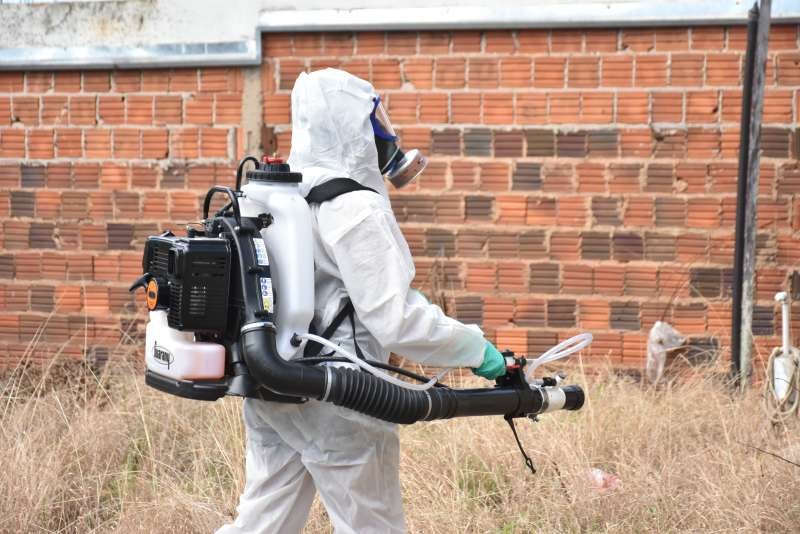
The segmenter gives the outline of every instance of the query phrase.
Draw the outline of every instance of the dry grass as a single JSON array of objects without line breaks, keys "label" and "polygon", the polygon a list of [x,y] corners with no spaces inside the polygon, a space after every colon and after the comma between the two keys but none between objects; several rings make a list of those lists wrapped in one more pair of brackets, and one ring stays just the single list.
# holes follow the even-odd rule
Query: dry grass
[{"label": "dry grass", "polygon": [[[582,412],[545,415],[540,423],[518,422],[521,437],[540,471],[535,477],[526,471],[507,426],[501,418],[445,421],[402,428],[402,476],[408,525],[411,532],[542,532],[747,531],[796,532],[800,526],[799,468],[748,447],[757,446],[798,462],[797,427],[774,430],[767,425],[756,393],[732,398],[722,386],[701,375],[654,390],[608,372],[587,379],[576,370],[573,378],[586,383],[590,401]],[[207,404],[176,399],[145,387],[139,374],[117,362],[98,375],[88,368],[36,371],[19,368],[0,385],[0,449],[5,467],[0,473],[0,529],[4,532],[209,532],[232,517],[243,481],[243,432],[237,399]],[[601,495],[587,484],[586,471],[594,466],[619,475],[623,487]],[[307,531],[329,532],[323,508],[316,502]]]}]

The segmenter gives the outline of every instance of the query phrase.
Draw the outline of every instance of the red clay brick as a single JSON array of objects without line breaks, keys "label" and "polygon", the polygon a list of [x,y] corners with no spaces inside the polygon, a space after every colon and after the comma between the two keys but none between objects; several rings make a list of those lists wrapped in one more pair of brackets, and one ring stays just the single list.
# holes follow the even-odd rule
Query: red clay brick
[{"label": "red clay brick", "polygon": [[574,52],[579,52],[582,50],[583,42],[583,30],[559,30],[551,33],[551,43],[550,41],[551,52],[557,53]]},{"label": "red clay brick", "polygon": [[398,60],[392,59],[383,60],[381,59],[372,59],[372,81],[374,86],[380,91],[391,89],[399,88],[402,83],[400,73],[400,64]]},{"label": "red clay brick", "polygon": [[689,49],[689,29],[683,28],[657,28],[655,32],[655,49],[658,51],[682,51]]},{"label": "red clay brick", "polygon": [[17,130],[5,129],[0,131],[0,157],[11,158],[25,158],[25,134],[24,130]]},{"label": "red clay brick", "polygon": [[2,72],[0,75],[0,92],[5,92],[9,93],[20,92],[24,91],[24,74],[20,72]]},{"label": "red clay brick", "polygon": [[49,92],[53,86],[53,72],[28,72],[26,75],[26,92],[31,93],[42,93]]},{"label": "red clay brick", "polygon": [[111,157],[111,130],[92,130],[90,129],[85,131],[84,141],[85,143],[85,154],[87,158],[107,158]]},{"label": "red clay brick", "polygon": [[482,96],[482,107],[483,123],[487,124],[506,125],[514,123],[514,118],[513,95],[510,93],[484,93]]},{"label": "red clay brick", "polygon": [[722,27],[716,27],[711,26],[707,27],[695,27],[691,29],[691,48],[694,50],[722,50],[725,43],[725,29]]},{"label": "red clay brick", "polygon": [[107,71],[88,71],[83,73],[83,80],[82,84],[83,88],[83,92],[97,93],[100,92],[108,92],[111,87],[111,73]]},{"label": "red clay brick", "polygon": [[559,199],[558,207],[557,224],[561,226],[583,227],[587,218],[587,205],[585,197],[563,197]]},{"label": "red clay brick", "polygon": [[454,53],[467,53],[478,52],[481,50],[482,42],[482,33],[477,31],[457,31],[452,33],[452,48]]},{"label": "red clay brick", "polygon": [[798,28],[796,24],[777,24],[770,27],[769,41],[770,45],[770,50],[791,50],[796,51],[798,46]]},{"label": "red clay brick", "polygon": [[617,98],[617,120],[622,123],[640,124],[648,122],[649,102],[648,94],[644,92],[628,92],[624,93],[618,93]]},{"label": "red clay brick", "polygon": [[516,98],[516,109],[515,111],[517,124],[541,124],[547,121],[548,114],[547,107],[547,96],[543,94],[518,94]]},{"label": "red clay brick", "polygon": [[419,36],[419,54],[447,54],[450,48],[451,36],[448,32],[422,32]]},{"label": "red clay brick", "polygon": [[579,301],[579,326],[584,329],[591,330],[604,330],[609,328],[609,321],[610,307],[607,301],[592,299],[588,299]]},{"label": "red clay brick", "polygon": [[738,54],[725,53],[713,53],[707,55],[706,66],[706,82],[708,85],[723,86],[736,86],[740,84],[741,64],[741,56]]},{"label": "red clay brick", "polygon": [[418,36],[417,32],[409,31],[393,31],[391,32],[387,32],[386,37],[387,42],[388,54],[393,55],[400,55],[402,56],[415,54],[417,52],[418,42]]},{"label": "red clay brick", "polygon": [[681,122],[683,117],[683,93],[677,92],[651,92],[652,114],[652,118],[653,122],[665,122],[674,123]]},{"label": "red clay brick", "polygon": [[154,69],[150,70],[142,70],[142,91],[150,93],[166,93],[169,89],[169,85],[170,71],[166,69]]},{"label": "red clay brick", "polygon": [[468,263],[467,268],[466,289],[470,291],[492,291],[496,289],[497,281],[497,267],[492,263]]},{"label": "red clay brick", "polygon": [[497,269],[498,289],[502,292],[508,292],[523,293],[527,291],[527,285],[526,281],[527,275],[527,266],[521,262],[502,261],[497,263]]},{"label": "red clay brick", "polygon": [[586,52],[591,53],[614,52],[618,49],[618,30],[590,29],[585,32],[585,44]]},{"label": "red clay brick", "polygon": [[185,100],[185,122],[194,125],[211,125],[213,122],[213,95],[196,95]]},{"label": "red clay brick", "polygon": [[113,86],[116,92],[124,93],[141,91],[142,85],[142,72],[138,70],[122,70],[113,72]]},{"label": "red clay brick", "polygon": [[497,221],[498,223],[515,224],[524,224],[526,221],[526,197],[518,195],[497,195],[497,203],[499,211],[499,215]]},{"label": "red clay brick", "polygon": [[522,57],[510,57],[501,59],[500,64],[500,87],[527,88],[531,86],[532,76],[532,63],[530,58]]},{"label": "red clay brick", "polygon": [[11,100],[11,107],[12,121],[21,123],[26,126],[35,126],[39,124],[39,98],[31,96],[14,96]]},{"label": "red clay brick", "polygon": [[[11,97],[0,97],[0,127],[10,126],[12,124],[11,101]],[[48,120],[52,121],[54,118],[47,116],[43,115],[42,120],[47,124]]]},{"label": "red clay brick", "polygon": [[573,56],[569,58],[567,77],[567,83],[568,87],[579,88],[594,88],[598,86],[599,82],[599,59],[595,57],[589,57]]},{"label": "red clay brick", "polygon": [[632,157],[637,156],[642,157],[646,157],[650,156],[652,152],[653,142],[651,131],[639,129],[637,130],[624,130],[620,132],[620,139],[621,153],[623,157]]},{"label": "red clay brick", "polygon": [[564,58],[552,57],[539,57],[534,60],[534,87],[539,88],[563,88],[565,83],[565,69],[566,61]]},{"label": "red clay brick", "polygon": [[55,144],[57,156],[62,158],[67,157],[82,157],[83,149],[82,130],[75,128],[58,128],[55,134]]},{"label": "red clay brick", "polygon": [[433,60],[426,58],[407,58],[402,62],[403,76],[403,80],[411,84],[417,89],[429,89],[433,87]]},{"label": "red clay brick", "polygon": [[673,54],[671,58],[670,73],[670,85],[678,87],[693,86],[699,86],[703,84],[704,55],[698,54]]},{"label": "red clay brick", "polygon": [[524,354],[528,352],[528,331],[523,329],[507,328],[499,328],[496,333],[497,338],[496,343],[500,350],[511,350],[516,354]]},{"label": "red clay brick", "polygon": [[228,92],[236,89],[236,79],[238,71],[226,68],[204,68],[199,70],[199,92]]},{"label": "red clay brick", "polygon": [[[419,114],[420,122],[425,123],[447,123],[449,119],[449,101],[446,93],[421,93],[419,99]],[[391,119],[394,121],[394,114]]]},{"label": "red clay brick", "polygon": [[635,57],[635,85],[638,87],[660,87],[667,85],[667,56],[663,55],[640,55]]},{"label": "red clay brick", "polygon": [[43,96],[41,100],[41,120],[42,124],[55,125],[66,124],[68,115],[68,98],[65,96]]},{"label": "red clay brick", "polygon": [[125,98],[126,108],[126,121],[129,124],[144,125],[149,125],[153,123],[153,96],[131,95]]},{"label": "red clay brick", "polygon": [[622,39],[621,41],[623,50],[630,50],[636,52],[647,52],[652,51],[655,47],[655,30],[646,28],[642,29],[634,28],[629,29],[624,29],[622,32]]},{"label": "red clay brick", "polygon": [[201,156],[210,158],[217,157],[228,157],[228,144],[229,130],[221,128],[201,128],[200,147]]},{"label": "red clay brick", "polygon": [[563,261],[576,261],[580,259],[579,249],[580,245],[580,235],[576,232],[553,232],[550,237],[549,244],[549,254],[551,259]]},{"label": "red clay brick", "polygon": [[[719,103],[717,91],[687,91],[686,96],[686,121],[690,123],[707,123],[716,122],[719,115]],[[727,107],[727,103],[723,100],[723,107]],[[725,120],[730,120],[726,115]]]},{"label": "red clay brick", "polygon": [[193,68],[183,68],[179,69],[174,69],[169,73],[168,92],[193,92],[197,91],[198,85],[198,70]]},{"label": "red clay brick", "polygon": [[484,33],[485,51],[489,53],[513,53],[516,47],[515,42],[515,36],[510,32],[502,30],[497,31],[487,31]]},{"label": "red clay brick", "polygon": [[610,56],[604,56],[602,59],[602,71],[601,86],[606,87],[631,87],[633,84],[633,58],[629,56],[614,55]]},{"label": "red clay brick", "polygon": [[792,93],[788,90],[772,90],[766,89],[765,94],[763,108],[763,123],[786,123],[792,121]]},{"label": "red clay brick", "polygon": [[465,87],[466,79],[466,61],[462,58],[438,58],[435,64],[435,83],[436,87],[440,88],[457,89]]},{"label": "red clay brick", "polygon": [[77,125],[92,125],[96,124],[96,110],[97,98],[93,96],[82,96],[76,97],[72,96],[69,101],[69,106],[70,124]]},{"label": "red clay brick", "polygon": [[552,93],[548,93],[549,111],[548,118],[548,122],[553,124],[576,123],[580,121],[580,93],[574,92],[556,92]]},{"label": "red clay brick", "polygon": [[28,155],[31,158],[49,159],[54,157],[54,131],[51,129],[38,129],[36,130],[29,130],[27,135]]},{"label": "red clay brick", "polygon": [[293,47],[291,34],[283,33],[268,33],[264,35],[262,46],[264,55],[268,57],[289,56],[292,54]]},{"label": "red clay brick", "polygon": [[593,288],[594,270],[590,265],[580,264],[565,264],[562,269],[563,275],[563,280],[561,289],[563,293],[574,295],[589,295],[593,293]]},{"label": "red clay brick", "polygon": [[614,97],[613,93],[605,93],[585,92],[581,94],[581,112],[580,119],[582,123],[603,124],[607,124],[613,122]]},{"label": "red clay brick", "polygon": [[624,267],[617,265],[599,265],[594,268],[593,287],[594,293],[607,296],[621,296],[624,291]]},{"label": "red clay brick", "polygon": [[[413,124],[417,122],[417,109],[418,95],[415,93],[392,93],[388,99],[388,110],[393,124]],[[422,121],[426,123],[431,121]]]}]

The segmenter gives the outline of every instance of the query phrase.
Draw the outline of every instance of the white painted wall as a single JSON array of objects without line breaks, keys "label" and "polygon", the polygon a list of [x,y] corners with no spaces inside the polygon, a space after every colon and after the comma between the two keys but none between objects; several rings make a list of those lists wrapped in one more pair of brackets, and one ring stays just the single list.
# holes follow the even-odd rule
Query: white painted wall
[{"label": "white painted wall", "polygon": [[[399,29],[590,26],[607,26],[745,22],[750,0],[540,0],[536,2],[513,0],[404,0],[400,9],[396,0],[261,0],[97,0],[80,2],[50,1],[29,3],[23,0],[0,0],[0,69],[90,66],[94,67],[185,64],[254,64],[260,60],[260,31],[297,31],[365,29]],[[800,21],[800,0],[773,0],[773,21]],[[227,43],[227,47],[209,47],[207,43]],[[205,44],[181,48],[174,45]]]}]

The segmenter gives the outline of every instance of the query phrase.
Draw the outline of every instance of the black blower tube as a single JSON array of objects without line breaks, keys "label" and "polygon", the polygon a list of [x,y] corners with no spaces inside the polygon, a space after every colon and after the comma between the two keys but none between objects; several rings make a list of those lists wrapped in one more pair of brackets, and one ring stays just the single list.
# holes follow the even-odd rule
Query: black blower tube
[{"label": "black blower tube", "polygon": [[461,390],[438,387],[433,387],[423,391],[413,390],[392,384],[370,374],[346,368],[312,367],[283,359],[277,350],[274,324],[270,321],[271,317],[258,312],[262,296],[254,279],[265,275],[257,264],[252,239],[244,238],[255,232],[246,219],[221,218],[222,223],[236,243],[243,301],[245,302],[244,325],[240,330],[240,348],[250,373],[260,385],[275,393],[286,396],[311,398],[333,403],[376,418],[395,423],[409,424],[419,421],[478,415],[503,415],[513,417],[536,414],[553,409],[576,410],[583,406],[584,396],[580,386],[539,388],[506,386],[490,388]]},{"label": "black blower tube", "polygon": [[[279,394],[307,397],[330,402],[379,419],[394,423],[409,424],[419,421],[482,415],[503,415],[516,416],[537,414],[547,410],[550,401],[547,389],[537,388],[520,389],[508,387],[460,390],[436,387],[423,391],[410,390],[387,382],[370,374],[348,368],[310,367],[284,360],[277,351],[273,326],[265,323],[252,323],[242,329],[241,344],[245,360],[251,373],[261,385]],[[585,395],[578,385],[557,388],[565,395],[562,409],[575,410],[582,408]]]}]

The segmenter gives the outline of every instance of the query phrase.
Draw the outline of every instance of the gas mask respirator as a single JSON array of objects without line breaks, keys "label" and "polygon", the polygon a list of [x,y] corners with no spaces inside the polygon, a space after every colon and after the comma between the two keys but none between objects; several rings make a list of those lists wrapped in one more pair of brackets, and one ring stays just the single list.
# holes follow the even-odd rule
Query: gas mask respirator
[{"label": "gas mask respirator", "polygon": [[398,144],[398,138],[392,126],[387,113],[379,97],[374,97],[374,106],[370,118],[372,124],[377,152],[380,173],[391,182],[395,188],[400,189],[409,183],[427,167],[427,158],[417,149],[413,149],[406,152],[402,151]]}]

